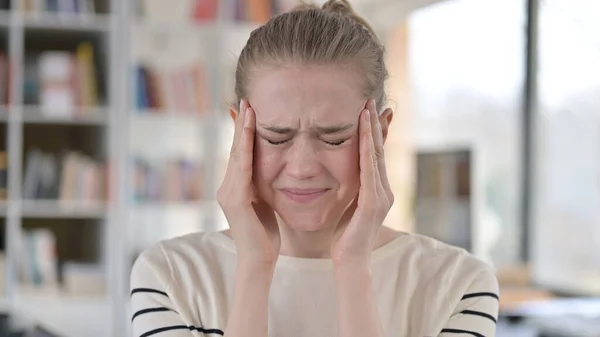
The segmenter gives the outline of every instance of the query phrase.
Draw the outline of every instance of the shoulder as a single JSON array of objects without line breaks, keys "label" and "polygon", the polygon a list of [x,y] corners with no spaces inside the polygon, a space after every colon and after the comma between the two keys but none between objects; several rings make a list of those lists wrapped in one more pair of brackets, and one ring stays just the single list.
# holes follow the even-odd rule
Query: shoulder
[{"label": "shoulder", "polygon": [[435,322],[432,326],[435,336],[439,333],[450,332],[481,336],[494,336],[499,308],[499,288],[495,271],[490,265],[463,249],[446,244],[431,238],[415,235],[413,239],[413,249],[418,255],[417,260],[425,279],[421,284],[423,298],[427,298],[437,309]]},{"label": "shoulder", "polygon": [[482,271],[493,271],[492,267],[488,264],[474,255],[462,248],[450,245],[433,238],[418,234],[406,234],[405,245],[407,249],[407,253],[414,258],[419,260],[428,261],[435,260],[440,261],[434,265],[443,266],[447,269],[458,272],[476,273]]},{"label": "shoulder", "polygon": [[490,265],[462,248],[452,246],[432,238],[416,234],[405,234],[403,260],[408,261],[408,265],[414,267],[418,272],[420,278],[436,278],[440,286],[444,288],[450,298],[461,297],[469,292],[477,291],[498,294],[498,283],[495,270]]},{"label": "shoulder", "polygon": [[131,273],[131,282],[133,286],[138,281],[150,278],[157,280],[166,287],[170,287],[173,282],[178,282],[183,279],[198,275],[197,269],[213,269],[218,268],[222,259],[227,257],[235,258],[235,253],[217,239],[218,233],[195,233],[161,241],[144,250],[136,259],[133,265]]}]

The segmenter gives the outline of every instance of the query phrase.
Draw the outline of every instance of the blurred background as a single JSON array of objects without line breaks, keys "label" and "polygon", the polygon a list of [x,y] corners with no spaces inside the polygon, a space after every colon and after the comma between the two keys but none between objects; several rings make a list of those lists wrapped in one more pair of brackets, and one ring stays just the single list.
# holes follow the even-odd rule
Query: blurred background
[{"label": "blurred background", "polygon": [[[235,61],[251,31],[272,16],[298,4],[295,0],[0,0],[0,336],[37,336],[84,337],[129,336],[128,282],[131,265],[142,250],[157,241],[192,232],[221,230],[228,227],[214,198],[227,164],[232,128],[227,106],[233,101]],[[387,49],[389,107],[396,109],[386,149],[388,170],[397,200],[385,223],[395,229],[424,234],[464,248],[493,265],[501,282],[499,336],[600,337],[600,0],[350,0],[357,11],[371,23]]]}]

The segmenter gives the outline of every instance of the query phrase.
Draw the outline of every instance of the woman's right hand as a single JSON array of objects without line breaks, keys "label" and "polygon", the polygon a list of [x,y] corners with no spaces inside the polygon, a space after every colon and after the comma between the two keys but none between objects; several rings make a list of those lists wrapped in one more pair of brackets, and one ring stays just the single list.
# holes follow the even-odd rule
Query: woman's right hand
[{"label": "woman's right hand", "polygon": [[252,180],[253,172],[253,159],[255,132],[255,113],[246,100],[241,99],[240,109],[236,117],[234,138],[225,177],[217,193],[217,200],[224,213],[230,227],[232,236],[235,243],[238,257],[238,264],[243,263],[252,265],[256,264],[274,266],[278,256],[281,242],[277,221],[274,210],[263,200],[258,196]]}]

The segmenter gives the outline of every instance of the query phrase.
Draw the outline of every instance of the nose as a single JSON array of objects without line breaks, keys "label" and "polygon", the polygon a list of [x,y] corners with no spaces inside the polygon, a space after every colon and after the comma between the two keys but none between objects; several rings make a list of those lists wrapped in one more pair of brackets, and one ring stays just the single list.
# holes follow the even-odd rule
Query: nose
[{"label": "nose", "polygon": [[298,180],[306,180],[318,176],[321,172],[322,168],[316,149],[310,140],[303,137],[298,137],[287,151],[285,171],[288,176]]}]

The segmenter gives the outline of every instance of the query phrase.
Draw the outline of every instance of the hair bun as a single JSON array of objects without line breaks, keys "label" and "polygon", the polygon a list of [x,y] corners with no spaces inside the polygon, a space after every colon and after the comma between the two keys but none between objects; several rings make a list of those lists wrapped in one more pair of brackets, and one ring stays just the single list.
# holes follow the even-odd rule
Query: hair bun
[{"label": "hair bun", "polygon": [[349,15],[356,15],[352,7],[348,1],[346,0],[328,0],[327,2],[322,5],[322,9],[326,11],[340,13],[340,14]]},{"label": "hair bun", "polygon": [[363,26],[370,32],[375,36],[375,32],[369,23],[355,12],[348,0],[329,0],[322,5],[322,10],[329,12],[336,13],[341,15],[346,16],[352,19]]}]

